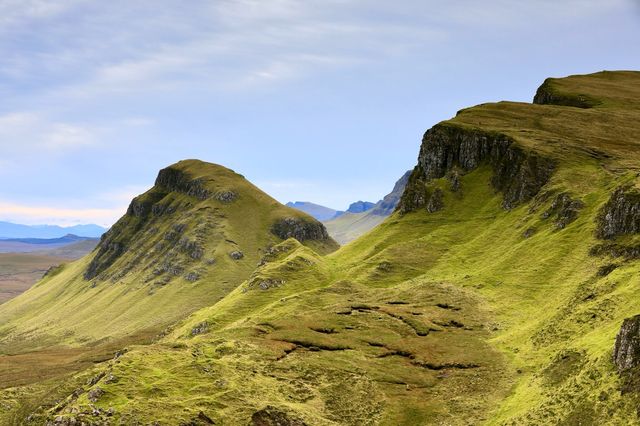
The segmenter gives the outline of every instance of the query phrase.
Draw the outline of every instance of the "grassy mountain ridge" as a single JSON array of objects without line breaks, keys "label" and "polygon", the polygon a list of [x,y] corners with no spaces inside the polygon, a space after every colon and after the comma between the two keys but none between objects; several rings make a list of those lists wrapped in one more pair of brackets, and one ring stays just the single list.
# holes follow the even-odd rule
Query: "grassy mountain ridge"
[{"label": "grassy mountain ridge", "polygon": [[53,344],[82,345],[154,330],[158,331],[198,308],[212,304],[234,288],[251,273],[263,250],[294,233],[321,252],[330,251],[338,247],[326,234],[322,225],[303,213],[284,207],[229,169],[194,160],[180,162],[161,171],[154,187],[132,201],[127,214],[106,233],[93,253],[46,278],[23,295],[1,306],[0,348],[13,352],[29,347],[38,348]]},{"label": "grassy mountain ridge", "polygon": [[610,360],[614,339],[623,319],[638,313],[640,265],[633,251],[637,244],[638,181],[640,120],[640,72],[606,72],[546,81],[538,92],[535,104],[504,102],[468,108],[428,131],[397,211],[369,233],[332,253],[324,256],[290,238],[261,253],[258,267],[222,299],[192,313],[152,345],[128,345],[127,352],[57,383],[7,389],[0,395],[6,419],[22,421],[30,412],[35,423],[47,419],[61,424],[81,419],[93,423],[154,424],[371,424],[620,425],[637,423],[638,393],[620,391],[625,383]]}]

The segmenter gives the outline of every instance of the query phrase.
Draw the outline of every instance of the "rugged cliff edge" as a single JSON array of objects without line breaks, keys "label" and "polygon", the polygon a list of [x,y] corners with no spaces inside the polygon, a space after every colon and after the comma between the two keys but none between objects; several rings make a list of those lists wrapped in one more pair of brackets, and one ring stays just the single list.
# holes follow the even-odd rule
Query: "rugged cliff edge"
[{"label": "rugged cliff edge", "polygon": [[486,163],[492,167],[493,175],[491,182],[495,189],[503,193],[503,208],[509,209],[532,199],[549,180],[555,166],[554,160],[526,150],[518,146],[506,135],[440,123],[425,133],[418,158],[418,163],[411,176],[397,209],[403,214],[423,207],[432,212],[441,209],[441,193],[435,188],[429,186],[429,181],[447,176],[451,180],[455,190],[459,189],[456,183],[460,173],[467,173]]},{"label": "rugged cliff edge", "polygon": [[543,105],[548,105],[569,106],[581,108],[591,108],[598,105],[600,102],[596,99],[584,94],[563,91],[557,88],[555,83],[558,79],[548,78],[544,82],[537,90],[532,103]]}]

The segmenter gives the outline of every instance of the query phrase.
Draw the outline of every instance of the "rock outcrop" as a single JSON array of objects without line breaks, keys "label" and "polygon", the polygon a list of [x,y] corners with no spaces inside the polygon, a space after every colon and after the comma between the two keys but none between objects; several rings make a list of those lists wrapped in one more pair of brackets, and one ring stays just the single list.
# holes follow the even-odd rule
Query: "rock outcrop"
[{"label": "rock outcrop", "polygon": [[284,240],[290,238],[294,238],[301,242],[308,240],[326,240],[330,239],[329,235],[325,227],[319,222],[313,221],[315,222],[308,221],[301,218],[293,217],[288,217],[279,220],[273,224],[271,230],[273,234]]},{"label": "rock outcrop", "polygon": [[554,89],[553,84],[553,78],[547,78],[537,90],[533,100],[533,104],[550,105],[569,106],[581,108],[592,108],[600,103],[586,95],[567,93],[562,93]]},{"label": "rock outcrop", "polygon": [[[84,278],[90,280],[98,277],[119,259],[147,231],[151,232],[155,220],[163,216],[176,213],[182,206],[179,201],[173,201],[172,193],[182,193],[201,201],[212,197],[223,203],[230,203],[238,197],[235,192],[227,190],[214,194],[209,190],[205,188],[203,179],[194,179],[186,172],[171,166],[160,171],[158,175],[153,188],[149,191],[133,199],[129,206],[125,215],[107,232],[102,236],[95,255],[84,273]],[[168,249],[173,244],[179,251],[187,253],[192,259],[200,259],[203,255],[202,247],[195,241],[184,238],[179,238],[184,229],[184,225],[176,224],[169,233],[164,236],[169,243],[164,248]],[[177,276],[183,271],[179,270]]]},{"label": "rock outcrop", "polygon": [[205,188],[203,179],[193,179],[186,173],[170,166],[160,171],[155,182],[155,186],[164,188],[170,191],[174,191],[193,196],[203,201],[212,195],[210,191]]},{"label": "rock outcrop", "polygon": [[569,194],[564,192],[557,195],[553,200],[550,206],[542,215],[543,219],[555,218],[555,222],[554,225],[556,229],[563,229],[578,218],[579,211],[584,207],[584,203],[580,200],[572,199]]},{"label": "rock outcrop", "polygon": [[633,317],[625,319],[617,335],[613,352],[613,362],[620,373],[621,372],[636,367],[640,364],[640,314]]},{"label": "rock outcrop", "polygon": [[250,426],[304,426],[307,424],[299,419],[293,417],[281,410],[272,406],[268,406],[256,412],[251,416]]},{"label": "rock outcrop", "polygon": [[640,232],[640,191],[634,188],[628,187],[622,187],[615,190],[605,205],[603,206],[598,215],[597,222],[596,237],[603,239],[610,239],[618,235],[635,234]]},{"label": "rock outcrop", "polygon": [[529,200],[547,183],[556,165],[551,159],[527,151],[513,143],[512,139],[502,134],[485,132],[476,129],[472,130],[440,123],[427,131],[424,136],[418,160],[418,164],[413,171],[398,207],[399,211],[404,213],[428,206],[433,190],[428,187],[429,180],[445,177],[451,171],[470,172],[484,163],[490,164],[494,172],[491,182],[495,189],[503,193],[503,208],[510,209]]}]

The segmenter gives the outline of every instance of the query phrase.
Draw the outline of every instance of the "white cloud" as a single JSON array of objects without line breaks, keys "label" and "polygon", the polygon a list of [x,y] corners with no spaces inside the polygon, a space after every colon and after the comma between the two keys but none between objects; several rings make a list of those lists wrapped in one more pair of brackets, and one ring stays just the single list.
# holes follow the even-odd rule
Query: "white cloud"
[{"label": "white cloud", "polygon": [[51,121],[45,117],[36,113],[24,112],[13,112],[0,117],[0,147],[3,155],[8,156],[12,154],[31,154],[45,151],[48,155],[59,153],[65,150],[83,147],[94,144],[99,130],[88,126],[62,122]]},{"label": "white cloud", "polygon": [[120,207],[100,209],[88,208],[83,208],[76,209],[46,206],[28,205],[0,201],[0,220],[9,221],[27,224],[47,224],[70,225],[93,223],[105,226],[109,226],[125,213],[126,208]]}]

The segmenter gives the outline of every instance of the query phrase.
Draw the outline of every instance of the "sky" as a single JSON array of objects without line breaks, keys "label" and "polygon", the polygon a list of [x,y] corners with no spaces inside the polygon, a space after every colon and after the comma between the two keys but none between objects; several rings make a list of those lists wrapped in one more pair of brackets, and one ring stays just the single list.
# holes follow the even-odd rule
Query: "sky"
[{"label": "sky", "polygon": [[640,69],[640,2],[631,0],[511,0],[395,0],[138,0],[134,1],[50,0],[0,0],[0,220],[68,225],[82,223],[112,224],[123,214],[131,198],[151,187],[159,169],[185,158],[196,158],[230,167],[280,201],[311,201],[341,210],[356,200],[377,201],[390,191],[395,181],[415,164],[423,132],[463,108],[480,103],[504,100],[529,102],[544,78],[620,69]]}]

